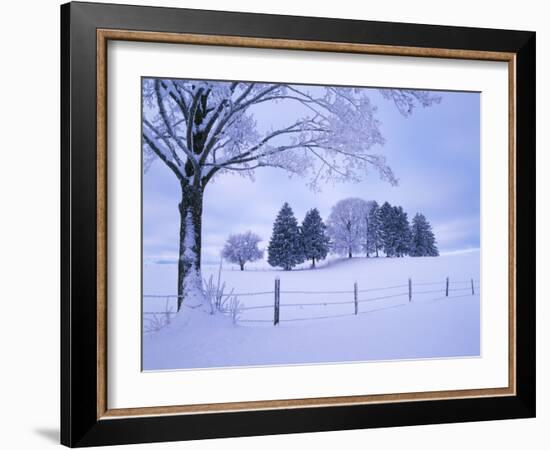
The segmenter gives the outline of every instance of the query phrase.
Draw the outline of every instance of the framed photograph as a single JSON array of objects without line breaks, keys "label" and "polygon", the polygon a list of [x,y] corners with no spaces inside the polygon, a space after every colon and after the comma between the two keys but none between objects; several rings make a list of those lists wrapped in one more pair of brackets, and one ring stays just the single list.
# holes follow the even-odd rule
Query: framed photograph
[{"label": "framed photograph", "polygon": [[535,417],[535,32],[83,3],[71,3],[61,6],[62,244],[61,353],[62,357],[61,442],[70,447]]}]

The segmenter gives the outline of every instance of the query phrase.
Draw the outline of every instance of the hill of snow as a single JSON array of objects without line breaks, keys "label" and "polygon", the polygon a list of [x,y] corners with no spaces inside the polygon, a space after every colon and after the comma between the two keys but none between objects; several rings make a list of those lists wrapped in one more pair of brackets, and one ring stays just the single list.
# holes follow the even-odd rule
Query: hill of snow
[{"label": "hill of snow", "polygon": [[[186,308],[172,317],[170,325],[156,332],[144,334],[143,343],[143,370],[181,369],[219,367],[324,363],[397,359],[463,357],[480,356],[479,251],[430,258],[359,258],[334,260],[319,268],[289,271],[261,270],[238,271],[226,266],[220,275],[227,286],[226,291],[234,290],[246,310],[241,311],[239,324],[234,326],[229,318],[219,315],[212,316],[201,310]],[[146,264],[144,268],[144,294],[171,295],[176,291],[176,266],[168,264]],[[280,325],[273,326],[274,279],[278,276],[281,281],[281,300]],[[144,312],[161,311],[167,306],[174,307],[175,299],[144,298]],[[205,265],[203,275],[217,277],[218,267]],[[355,311],[353,288],[356,281],[358,286],[358,315]],[[408,297],[408,278],[412,279],[412,302]],[[445,297],[446,277],[450,279],[449,297]],[[473,278],[475,293],[470,292]]]}]

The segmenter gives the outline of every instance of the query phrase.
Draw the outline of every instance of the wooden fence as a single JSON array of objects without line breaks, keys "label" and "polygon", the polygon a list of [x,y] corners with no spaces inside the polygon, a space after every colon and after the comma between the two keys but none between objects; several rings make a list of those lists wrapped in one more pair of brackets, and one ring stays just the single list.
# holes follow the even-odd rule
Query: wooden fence
[{"label": "wooden fence", "polygon": [[[364,289],[360,289],[358,282],[354,282],[351,290],[319,291],[281,290],[281,279],[276,276],[273,291],[247,292],[223,294],[227,297],[231,296],[239,299],[243,297],[272,295],[273,303],[248,306],[241,302],[239,308],[240,313],[253,310],[273,309],[272,319],[239,319],[238,322],[247,323],[271,323],[276,326],[283,322],[303,321],[336,318],[373,312],[403,306],[414,301],[417,296],[440,293],[442,299],[468,295],[474,296],[479,287],[479,281],[473,279],[457,281],[453,281],[448,277],[442,281],[414,283],[410,277],[405,284]],[[304,308],[318,306],[318,307],[352,305],[347,313],[332,314],[306,317],[286,317],[280,312],[286,308]],[[150,316],[150,322],[159,326],[163,323],[159,318],[169,323],[171,315],[176,314],[176,310],[169,310],[168,303],[169,298],[177,299],[178,295],[144,295],[143,298],[151,298],[166,299],[165,311],[143,311],[144,318]],[[299,295],[348,296],[349,299],[301,303],[291,302],[285,303],[281,301],[286,295]],[[369,302],[381,302],[402,297],[406,300],[395,305],[383,306],[375,309],[361,310],[360,305]],[[187,305],[184,300],[182,306],[194,309],[195,305]],[[379,295],[386,291],[397,291],[387,295]]]}]

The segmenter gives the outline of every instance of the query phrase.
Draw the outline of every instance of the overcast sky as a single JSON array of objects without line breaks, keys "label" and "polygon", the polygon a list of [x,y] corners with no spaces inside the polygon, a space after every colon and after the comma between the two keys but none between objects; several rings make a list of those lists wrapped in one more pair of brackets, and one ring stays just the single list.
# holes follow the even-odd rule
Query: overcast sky
[{"label": "overcast sky", "polygon": [[[399,181],[398,187],[382,181],[373,170],[362,183],[325,184],[320,192],[312,192],[306,185],[307,180],[297,177],[290,178],[282,169],[265,168],[257,169],[254,181],[236,175],[222,174],[206,187],[204,202],[203,225],[203,261],[218,261],[221,248],[228,234],[252,230],[262,237],[261,247],[266,247],[270,237],[273,220],[285,201],[291,205],[298,220],[302,220],[307,210],[316,207],[326,221],[333,205],[339,200],[351,196],[403,206],[411,219],[417,211],[423,213],[432,224],[440,251],[447,252],[479,247],[480,223],[480,95],[475,93],[439,92],[441,103],[428,108],[417,107],[412,116],[404,118],[390,101],[384,100],[376,89],[368,89],[371,99],[378,107],[377,117],[382,123],[380,129],[386,140],[386,144],[372,150],[385,156]],[[178,182],[172,172],[157,160],[143,177],[143,257],[149,261],[177,259],[179,216],[177,206],[180,194]],[[297,114],[292,104],[281,104],[271,107],[266,106],[255,111],[259,131],[288,121],[288,117]]]}]

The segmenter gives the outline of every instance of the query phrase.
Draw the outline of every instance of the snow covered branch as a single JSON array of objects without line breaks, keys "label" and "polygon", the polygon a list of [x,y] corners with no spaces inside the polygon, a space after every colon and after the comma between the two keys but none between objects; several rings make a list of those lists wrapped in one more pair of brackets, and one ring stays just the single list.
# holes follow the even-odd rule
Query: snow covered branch
[{"label": "snow covered branch", "polygon": [[[190,184],[203,188],[217,173],[234,172],[249,176],[259,167],[278,167],[309,178],[310,187],[318,187],[322,181],[356,181],[365,177],[372,168],[383,178],[393,184],[398,183],[384,156],[379,153],[385,141],[380,130],[380,123],[376,117],[376,109],[364,88],[328,87],[245,82],[216,82],[193,80],[173,80],[145,79],[143,87],[144,102],[143,133],[145,151],[151,151]],[[381,89],[382,97],[392,101],[404,116],[410,115],[415,105],[429,106],[441,100],[427,91]],[[267,102],[272,103],[272,108],[280,108],[283,117],[288,118],[288,123],[266,130],[257,125],[258,106]]]}]

